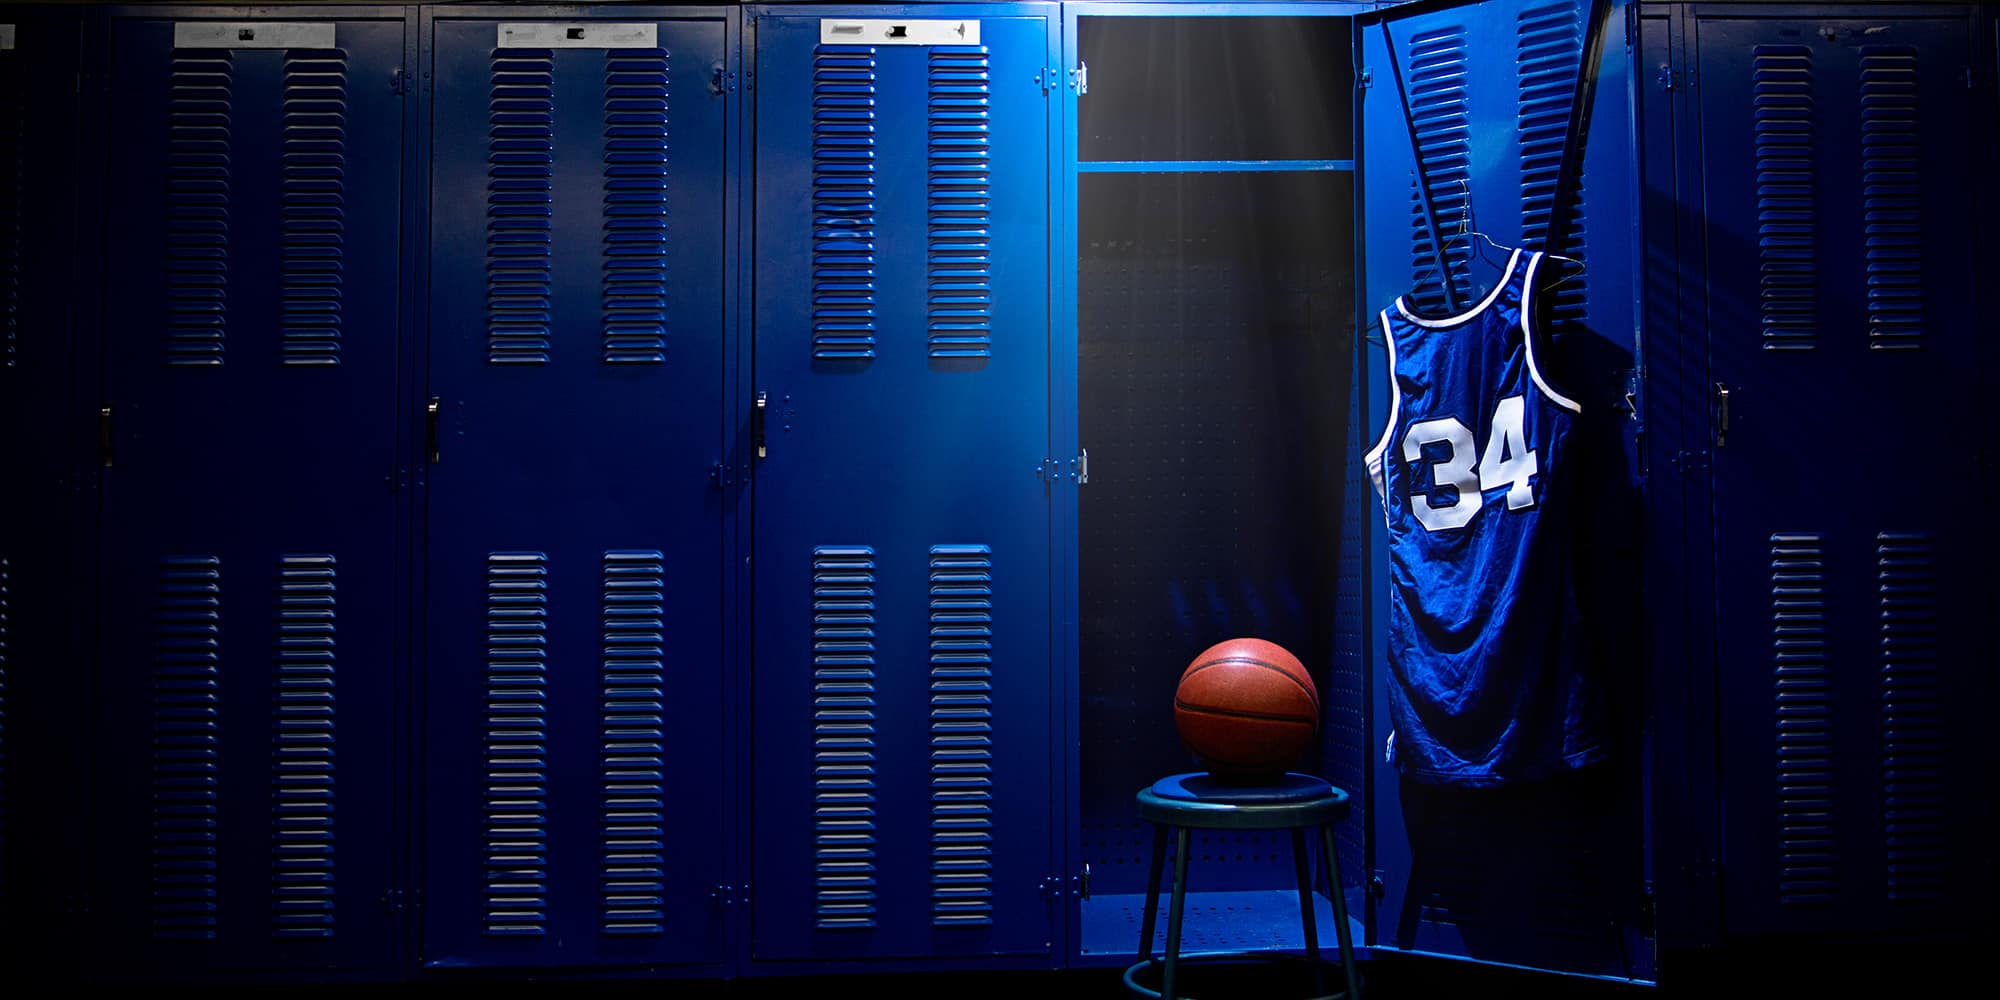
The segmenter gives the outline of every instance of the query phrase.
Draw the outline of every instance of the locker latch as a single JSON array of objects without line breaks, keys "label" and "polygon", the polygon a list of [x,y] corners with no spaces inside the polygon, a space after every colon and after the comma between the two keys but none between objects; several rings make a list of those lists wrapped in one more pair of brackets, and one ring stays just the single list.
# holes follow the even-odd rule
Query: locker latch
[{"label": "locker latch", "polygon": [[1088,93],[1088,63],[1080,62],[1077,68],[1071,70],[1068,75],[1070,87],[1080,96]]},{"label": "locker latch", "polygon": [[113,428],[113,409],[111,404],[106,403],[99,408],[99,458],[102,467],[109,468],[113,466],[113,449],[114,445]]},{"label": "locker latch", "polygon": [[756,394],[751,419],[751,428],[752,444],[756,457],[760,459],[767,457],[766,424],[768,405],[768,393],[760,389]]},{"label": "locker latch", "polygon": [[440,398],[434,396],[429,399],[426,405],[426,450],[431,464],[438,464],[440,457],[440,432],[439,428],[440,412]]},{"label": "locker latch", "polygon": [[1070,477],[1079,486],[1087,485],[1089,481],[1089,460],[1087,448],[1080,450],[1079,456],[1070,461],[1071,469]]}]

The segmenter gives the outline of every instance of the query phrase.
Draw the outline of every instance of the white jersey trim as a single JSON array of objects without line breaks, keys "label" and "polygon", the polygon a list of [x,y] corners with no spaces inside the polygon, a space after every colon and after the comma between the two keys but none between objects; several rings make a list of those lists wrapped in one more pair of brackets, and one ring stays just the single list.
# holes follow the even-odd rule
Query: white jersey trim
[{"label": "white jersey trim", "polygon": [[1514,276],[1517,264],[1522,253],[1521,249],[1515,249],[1509,259],[1503,274],[1484,299],[1467,311],[1456,316],[1440,319],[1428,319],[1415,315],[1406,304],[1406,296],[1399,296],[1394,303],[1394,307],[1403,317],[1420,326],[1428,328],[1437,328],[1455,326],[1471,320],[1494,304]]},{"label": "white jersey trim", "polygon": [[1532,308],[1531,298],[1537,269],[1546,254],[1539,252],[1532,255],[1528,263],[1521,296],[1520,313],[1520,322],[1527,364],[1532,380],[1542,394],[1555,404],[1574,413],[1582,413],[1578,403],[1553,389],[1544,378],[1536,362],[1535,344],[1537,339],[1536,332],[1531,326]]},{"label": "white jersey trim", "polygon": [[1400,388],[1396,372],[1397,358],[1395,339],[1386,308],[1378,314],[1387,349],[1388,367],[1388,378],[1391,390],[1391,405],[1386,424],[1375,445],[1364,457],[1373,484],[1384,505],[1385,513],[1388,500],[1383,459],[1400,418]]}]

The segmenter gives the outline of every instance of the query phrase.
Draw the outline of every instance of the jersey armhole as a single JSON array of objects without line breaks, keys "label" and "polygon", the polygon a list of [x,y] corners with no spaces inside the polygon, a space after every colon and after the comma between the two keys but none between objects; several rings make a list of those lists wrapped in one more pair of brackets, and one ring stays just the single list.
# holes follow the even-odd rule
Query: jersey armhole
[{"label": "jersey armhole", "polygon": [[1386,308],[1378,316],[1387,351],[1387,371],[1391,394],[1391,403],[1386,422],[1375,445],[1365,456],[1365,462],[1372,482],[1379,496],[1387,503],[1387,489],[1384,458],[1400,416],[1400,388],[1396,374],[1397,358],[1395,340]]},{"label": "jersey armhole", "polygon": [[1539,391],[1554,404],[1573,413],[1582,412],[1579,404],[1550,385],[1537,362],[1536,344],[1540,337],[1539,324],[1534,323],[1533,294],[1538,267],[1547,255],[1538,251],[1528,262],[1523,283],[1520,307],[1520,323],[1527,363],[1531,378]]}]

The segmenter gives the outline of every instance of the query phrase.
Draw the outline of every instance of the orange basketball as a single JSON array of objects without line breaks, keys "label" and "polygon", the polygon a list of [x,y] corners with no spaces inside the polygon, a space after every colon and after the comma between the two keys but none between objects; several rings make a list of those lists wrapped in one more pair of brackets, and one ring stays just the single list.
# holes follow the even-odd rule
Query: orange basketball
[{"label": "orange basketball", "polygon": [[1175,719],[1180,738],[1215,776],[1236,780],[1254,780],[1277,777],[1313,742],[1321,713],[1313,680],[1298,659],[1282,647],[1262,639],[1236,638],[1213,645],[1195,657],[1180,679],[1175,698]]}]

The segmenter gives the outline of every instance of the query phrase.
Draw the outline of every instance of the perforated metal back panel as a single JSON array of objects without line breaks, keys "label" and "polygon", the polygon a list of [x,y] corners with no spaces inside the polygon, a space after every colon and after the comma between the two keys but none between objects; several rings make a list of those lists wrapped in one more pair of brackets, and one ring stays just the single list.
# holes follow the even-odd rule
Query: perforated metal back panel
[{"label": "perforated metal back panel", "polygon": [[[1340,544],[1344,506],[1352,313],[1348,278],[1351,182],[1345,174],[1085,174],[1079,192],[1079,429],[1092,454],[1092,481],[1080,496],[1083,859],[1093,868],[1093,892],[1142,890],[1151,829],[1137,819],[1132,796],[1160,776],[1196,767],[1174,730],[1172,704],[1179,675],[1204,647],[1233,636],[1256,636],[1280,643],[1309,665],[1329,714],[1352,738],[1359,707],[1358,672],[1335,669]],[[1203,882],[1215,890],[1291,885],[1288,839],[1284,835],[1234,834],[1211,845]],[[1324,766],[1316,746],[1297,767],[1316,772]]]},{"label": "perforated metal back panel", "polygon": [[315,966],[348,973],[397,967],[401,925],[387,899],[402,866],[396,700],[395,450],[403,101],[385,84],[402,64],[405,25],[399,10],[392,19],[337,21],[328,48],[176,48],[170,20],[113,19],[104,51],[112,111],[105,201],[104,382],[114,412],[113,461],[103,472],[104,572],[92,906],[95,933],[133,944],[144,960],[106,975]]}]

